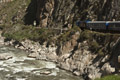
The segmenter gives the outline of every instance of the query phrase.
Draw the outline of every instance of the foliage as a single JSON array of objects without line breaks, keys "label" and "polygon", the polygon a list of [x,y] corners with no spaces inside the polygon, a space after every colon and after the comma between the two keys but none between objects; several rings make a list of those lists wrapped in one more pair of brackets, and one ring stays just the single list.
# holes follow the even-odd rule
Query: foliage
[{"label": "foliage", "polygon": [[79,31],[80,32],[81,31],[79,27],[75,26],[74,27],[68,30],[61,34],[58,38],[58,42],[62,42],[60,41],[64,42],[69,41],[71,38],[71,34],[72,36],[75,32]]},{"label": "foliage", "polygon": [[100,47],[100,45],[95,41],[91,41],[90,43],[89,41],[90,50],[93,52],[97,52]]},{"label": "foliage", "polygon": [[50,36],[52,36],[57,33],[56,32],[55,30],[52,30],[44,28],[37,28],[33,26],[29,25],[30,26],[25,25],[17,24],[9,28],[4,29],[3,34],[2,35],[9,39],[14,39],[20,41],[27,39],[30,39],[31,40],[44,42],[45,40],[48,41],[46,40],[51,40],[52,37]]},{"label": "foliage", "polygon": [[110,76],[106,76],[100,79],[94,79],[97,80],[120,80],[120,76],[118,75],[108,75]]}]

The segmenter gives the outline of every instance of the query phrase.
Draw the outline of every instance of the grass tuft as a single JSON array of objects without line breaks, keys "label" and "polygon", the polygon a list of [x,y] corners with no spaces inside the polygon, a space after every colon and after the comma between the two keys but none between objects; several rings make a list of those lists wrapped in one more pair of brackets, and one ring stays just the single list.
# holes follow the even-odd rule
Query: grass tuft
[{"label": "grass tuft", "polygon": [[106,76],[100,79],[94,79],[97,80],[120,80],[120,75],[108,75],[110,76]]}]

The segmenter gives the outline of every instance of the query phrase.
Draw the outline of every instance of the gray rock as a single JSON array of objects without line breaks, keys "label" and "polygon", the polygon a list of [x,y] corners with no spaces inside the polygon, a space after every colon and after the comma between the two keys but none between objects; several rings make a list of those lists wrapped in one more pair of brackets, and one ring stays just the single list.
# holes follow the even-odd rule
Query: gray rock
[{"label": "gray rock", "polygon": [[40,53],[30,53],[28,56],[28,57],[35,58],[40,55],[38,54]]},{"label": "gray rock", "polygon": [[0,54],[0,60],[7,60],[12,58],[12,55],[4,54]]},{"label": "gray rock", "polygon": [[112,66],[108,63],[105,63],[102,68],[101,71],[102,69],[102,73],[104,76],[106,75],[113,74],[111,73],[115,72],[115,68],[114,67],[110,67]]},{"label": "gray rock", "polygon": [[73,74],[77,76],[80,76],[81,75],[80,71],[74,71]]}]

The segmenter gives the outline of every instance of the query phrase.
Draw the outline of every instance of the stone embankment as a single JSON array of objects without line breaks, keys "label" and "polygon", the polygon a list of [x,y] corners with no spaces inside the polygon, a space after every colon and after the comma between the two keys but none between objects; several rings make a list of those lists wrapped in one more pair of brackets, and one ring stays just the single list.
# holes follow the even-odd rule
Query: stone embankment
[{"label": "stone embankment", "polygon": [[[29,53],[28,56],[29,57],[38,59],[43,60],[47,60],[52,61],[57,63],[58,67],[59,67],[66,70],[70,71],[74,74],[78,76],[83,76],[83,78],[87,80],[91,79],[100,78],[102,76],[114,73],[115,72],[115,68],[111,66],[109,62],[105,62],[108,60],[109,56],[110,55],[107,55],[103,57],[99,60],[96,59],[99,59],[99,55],[97,54],[91,54],[91,53],[88,49],[88,45],[87,41],[85,41],[81,43],[77,43],[77,41],[79,34],[77,31],[73,36],[72,34],[72,39],[66,43],[67,44],[61,47],[56,46],[52,45],[46,46],[46,42],[42,43],[44,44],[42,45],[41,46],[39,42],[35,42],[28,40],[27,40],[20,42],[14,40],[6,41],[5,38],[1,37],[3,41],[0,41],[2,44],[7,45],[11,45],[17,48],[27,51]],[[79,47],[77,48],[79,49],[75,50],[74,54],[72,53],[71,52],[76,45]],[[59,56],[58,53],[58,49],[59,51]],[[63,50],[65,51],[63,53],[62,49]],[[101,67],[99,66],[102,65]],[[61,48],[62,50],[60,50]]]}]

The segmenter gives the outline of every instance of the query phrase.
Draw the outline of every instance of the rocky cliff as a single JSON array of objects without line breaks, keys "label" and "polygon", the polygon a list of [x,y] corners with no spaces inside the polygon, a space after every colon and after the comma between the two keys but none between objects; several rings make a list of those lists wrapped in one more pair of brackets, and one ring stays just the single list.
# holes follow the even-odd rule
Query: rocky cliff
[{"label": "rocky cliff", "polygon": [[[2,4],[0,4],[0,10],[1,8],[0,15],[1,15],[0,20],[0,24],[6,24],[4,23],[11,24],[20,23],[29,24],[33,24],[34,21],[36,21],[38,26],[45,27],[69,27],[73,26],[73,25],[76,21],[77,20],[83,20],[81,21],[90,20],[112,20],[114,19],[119,20],[120,16],[119,17],[120,9],[119,11],[120,5],[120,0],[84,0],[43,0],[45,1],[39,0],[27,0],[22,2],[17,0],[10,3]],[[8,1],[10,0],[5,0]],[[14,7],[13,5],[14,3]]]},{"label": "rocky cliff", "polygon": [[[75,26],[74,24],[78,19],[83,21],[84,20],[110,20],[114,19],[119,20],[119,14],[120,12],[119,7],[120,0],[24,0],[22,1],[16,0],[7,5],[8,4],[2,5],[0,7],[1,11],[0,12],[1,17],[0,18],[0,24],[12,24],[11,26],[7,26],[3,31],[2,35],[6,37],[5,42],[6,45],[12,45],[16,47],[17,48],[23,49],[30,52],[29,57],[34,57],[37,59],[41,59],[54,61],[58,63],[58,66],[62,68],[70,71],[77,75],[83,76],[86,80],[91,79],[95,79],[96,77],[100,77],[102,76],[119,72],[119,68],[120,66],[118,60],[120,44],[120,34],[105,33],[97,32],[86,30],[83,31],[79,29],[81,28]],[[50,28],[60,28],[63,27],[67,27],[72,28],[65,31],[64,31],[61,35],[59,31],[53,29],[53,30]],[[34,23],[32,22],[36,21],[38,26],[43,27],[51,27],[49,28],[37,28],[29,25]],[[33,40],[35,41],[30,41],[27,39]],[[14,6],[12,5],[15,4]]]},{"label": "rocky cliff", "polygon": [[74,22],[79,19],[83,21],[84,20],[89,20],[87,19],[92,20],[112,20],[114,19],[119,20],[120,16],[119,17],[120,9],[119,11],[120,5],[120,0],[47,0],[41,1],[43,0],[37,0],[37,9],[36,18],[39,23],[41,27],[64,27],[64,26],[68,27],[72,25],[73,25]]},{"label": "rocky cliff", "polygon": [[70,71],[74,74],[78,76],[82,76],[85,80],[94,80],[95,78],[99,78],[106,75],[116,74],[118,73],[120,68],[120,64],[118,60],[118,56],[120,55],[119,47],[120,49],[120,35],[118,34],[113,34],[105,33],[107,34],[96,32],[86,31],[78,32],[78,31],[73,34],[71,34],[70,39],[66,41],[60,41],[63,43],[58,45],[53,45],[56,43],[52,43],[52,45],[48,45],[48,43],[47,41],[42,44],[44,45],[42,45],[38,42],[31,41],[29,40],[25,40],[20,42],[15,40],[11,40],[9,41],[5,39],[3,43],[6,45],[11,45],[15,47],[16,48],[22,49],[28,52],[29,52],[28,57],[36,58],[36,59],[52,61],[56,62],[58,66],[59,67],[66,70]]}]

